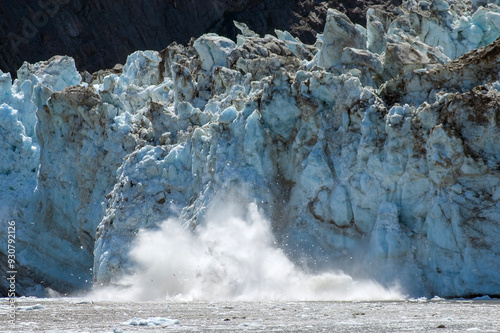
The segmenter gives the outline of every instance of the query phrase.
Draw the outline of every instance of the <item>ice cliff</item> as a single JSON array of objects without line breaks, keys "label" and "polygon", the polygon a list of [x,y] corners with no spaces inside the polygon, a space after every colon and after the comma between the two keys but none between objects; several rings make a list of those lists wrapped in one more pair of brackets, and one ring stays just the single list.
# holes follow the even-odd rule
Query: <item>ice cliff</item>
[{"label": "ice cliff", "polygon": [[[161,52],[139,51],[129,56],[121,74],[112,74],[84,83],[70,57],[58,57],[32,65],[24,63],[13,83],[8,73],[0,76],[0,130],[3,138],[0,148],[0,211],[2,222],[15,221],[17,229],[19,294],[42,294],[49,288],[63,293],[114,282],[134,268],[127,251],[139,229],[153,229],[169,217],[177,217],[193,228],[203,223],[207,209],[214,200],[256,204],[270,220],[278,243],[288,256],[311,270],[340,269],[354,276],[369,276],[386,285],[396,282],[413,295],[468,296],[481,294],[500,295],[500,39],[500,3],[441,1],[406,1],[393,16],[379,9],[369,9],[366,28],[352,23],[344,14],[330,8],[325,28],[315,45],[306,45],[283,30],[261,38],[242,24],[236,23],[241,32],[236,41],[208,33],[184,46],[173,44]],[[1,246],[0,267],[6,272],[5,246]],[[0,230],[2,244],[7,240],[5,227]]]}]

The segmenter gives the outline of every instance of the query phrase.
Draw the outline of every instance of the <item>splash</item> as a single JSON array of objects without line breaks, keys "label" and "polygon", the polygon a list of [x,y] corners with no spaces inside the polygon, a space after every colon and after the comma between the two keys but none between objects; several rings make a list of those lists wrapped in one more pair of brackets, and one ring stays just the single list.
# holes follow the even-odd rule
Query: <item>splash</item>
[{"label": "splash", "polygon": [[128,287],[118,288],[100,288],[94,293],[94,297],[116,300],[156,300],[161,299],[187,301],[221,301],[230,300],[234,301],[315,300],[391,300],[404,298],[397,288],[387,289],[372,281],[357,281],[342,272],[326,272],[319,274],[307,273],[295,266],[277,246],[269,221],[260,214],[255,204],[251,204],[244,214],[233,207],[214,214],[194,231],[188,230],[178,221],[171,219],[164,222],[159,230],[140,232],[130,254],[137,265],[136,273],[123,278],[120,284]]}]

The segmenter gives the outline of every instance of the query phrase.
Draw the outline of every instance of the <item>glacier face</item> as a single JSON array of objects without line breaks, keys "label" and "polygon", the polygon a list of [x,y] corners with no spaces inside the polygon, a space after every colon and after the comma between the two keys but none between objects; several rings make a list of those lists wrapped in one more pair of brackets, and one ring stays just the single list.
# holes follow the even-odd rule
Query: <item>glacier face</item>
[{"label": "glacier face", "polygon": [[411,295],[469,296],[480,294],[500,295],[500,137],[500,87],[498,65],[500,58],[500,7],[495,3],[439,1],[405,1],[395,17],[374,8],[368,11],[366,28],[351,23],[346,16],[335,10],[329,10],[325,30],[314,46],[305,45],[286,32],[260,37],[238,22],[241,33],[236,42],[209,33],[186,46],[173,44],[161,52],[139,51],[129,56],[121,75],[111,74],[90,84],[82,82],[71,58],[56,57],[47,62],[23,65],[13,84],[8,74],[1,74],[0,129],[5,139],[0,147],[3,158],[0,163],[2,220],[16,220],[21,294],[42,294],[46,286],[63,293],[102,284],[118,283],[123,275],[134,271],[134,263],[128,253],[139,229],[154,229],[171,216],[179,218],[193,229],[204,222],[208,207],[217,202],[255,203],[271,221],[276,240],[289,257],[313,270],[340,269],[355,276],[369,276],[386,285],[397,282]]}]

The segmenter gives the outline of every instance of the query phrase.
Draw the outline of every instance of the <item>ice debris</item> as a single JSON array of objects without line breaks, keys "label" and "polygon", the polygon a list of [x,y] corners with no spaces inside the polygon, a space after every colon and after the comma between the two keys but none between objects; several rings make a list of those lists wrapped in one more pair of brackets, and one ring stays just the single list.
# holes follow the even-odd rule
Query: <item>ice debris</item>
[{"label": "ice debris", "polygon": [[147,319],[139,318],[134,318],[123,323],[123,325],[137,326],[154,327],[166,327],[170,326],[179,325],[181,321],[172,319],[160,317],[152,317]]},{"label": "ice debris", "polygon": [[16,310],[19,311],[27,311],[40,310],[45,309],[45,306],[43,306],[40,304],[36,304],[34,305],[24,306],[20,306],[16,307]]}]

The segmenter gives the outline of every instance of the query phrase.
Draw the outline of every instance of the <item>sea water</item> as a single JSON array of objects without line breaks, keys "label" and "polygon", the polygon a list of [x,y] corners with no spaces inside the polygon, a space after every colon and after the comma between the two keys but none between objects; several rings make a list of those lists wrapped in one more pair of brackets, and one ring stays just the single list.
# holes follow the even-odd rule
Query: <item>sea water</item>
[{"label": "sea water", "polygon": [[303,302],[281,301],[249,302],[226,301],[212,302],[184,302],[166,301],[144,302],[96,301],[86,298],[18,298],[16,304],[16,317],[14,325],[7,323],[8,299],[0,299],[0,332],[401,332],[405,331],[414,332],[500,332],[500,323],[497,319],[500,308],[500,300],[467,300],[417,299],[398,301]]}]

